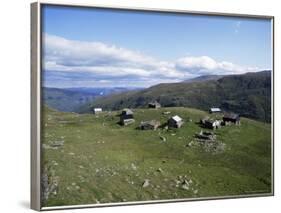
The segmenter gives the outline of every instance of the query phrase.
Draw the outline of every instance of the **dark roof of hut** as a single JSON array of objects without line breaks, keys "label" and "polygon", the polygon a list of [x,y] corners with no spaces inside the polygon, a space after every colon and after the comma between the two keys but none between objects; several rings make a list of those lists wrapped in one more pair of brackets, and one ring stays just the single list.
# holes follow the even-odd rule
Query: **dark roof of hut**
[{"label": "dark roof of hut", "polygon": [[126,108],[122,110],[122,114],[128,115],[132,115],[133,113],[131,109]]},{"label": "dark roof of hut", "polygon": [[239,114],[233,113],[228,113],[224,114],[223,118],[231,119],[235,120],[239,118]]},{"label": "dark roof of hut", "polygon": [[156,101],[153,101],[149,102],[149,105],[160,105],[160,103]]}]

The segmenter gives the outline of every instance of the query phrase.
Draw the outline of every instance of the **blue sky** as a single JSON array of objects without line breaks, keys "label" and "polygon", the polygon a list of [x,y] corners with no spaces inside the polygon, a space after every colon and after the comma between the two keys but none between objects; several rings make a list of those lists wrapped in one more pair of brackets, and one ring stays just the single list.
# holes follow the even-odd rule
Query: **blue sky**
[{"label": "blue sky", "polygon": [[45,6],[43,10],[44,80],[44,85],[52,87],[77,87],[84,86],[91,87],[114,86],[135,86],[144,87],[164,82],[176,82],[201,75],[212,74],[237,74],[267,69],[271,69],[271,20],[247,18],[171,14],[163,13],[139,12],[56,6]]}]

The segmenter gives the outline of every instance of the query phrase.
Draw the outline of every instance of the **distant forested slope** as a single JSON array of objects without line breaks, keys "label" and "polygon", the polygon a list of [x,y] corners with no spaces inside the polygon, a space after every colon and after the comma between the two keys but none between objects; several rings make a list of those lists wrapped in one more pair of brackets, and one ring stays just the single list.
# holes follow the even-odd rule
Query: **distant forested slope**
[{"label": "distant forested slope", "polygon": [[137,88],[112,87],[98,88],[89,88],[85,87],[73,88],[52,88],[44,87],[43,90],[43,100],[46,105],[57,110],[67,112],[76,112],[81,109],[81,107],[88,104],[88,103],[92,103],[97,97],[100,97],[105,96],[111,94],[117,94],[126,91],[133,90],[137,90]]},{"label": "distant forested slope", "polygon": [[118,110],[125,107],[136,108],[146,107],[149,102],[153,100],[160,102],[162,106],[169,107],[183,106],[197,108],[203,110],[207,110],[211,107],[220,107],[226,111],[233,111],[239,113],[243,116],[256,119],[262,121],[271,122],[271,71],[261,71],[261,72],[224,76],[214,79],[202,81],[191,81],[176,83],[171,83],[159,84],[140,91],[131,91],[99,98],[90,104],[87,103],[77,111],[84,113],[89,112],[91,107],[101,107],[108,110]]}]

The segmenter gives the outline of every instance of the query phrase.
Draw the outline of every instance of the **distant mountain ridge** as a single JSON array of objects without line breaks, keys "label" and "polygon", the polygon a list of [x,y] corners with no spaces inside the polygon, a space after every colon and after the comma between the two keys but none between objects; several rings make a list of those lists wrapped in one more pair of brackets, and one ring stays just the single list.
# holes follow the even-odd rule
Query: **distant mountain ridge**
[{"label": "distant mountain ridge", "polygon": [[219,78],[217,79],[206,80],[202,81],[205,77],[201,77],[201,81],[189,82],[171,83],[165,83],[156,85],[140,91],[131,91],[109,96],[98,98],[91,104],[81,108],[80,112],[89,112],[91,107],[101,107],[110,110],[118,110],[125,107],[136,108],[147,107],[147,104],[151,101],[156,100],[166,107],[172,106],[174,107],[181,106],[197,108],[203,110],[207,110],[211,107],[220,107],[224,110],[237,112],[243,116],[263,121],[270,122],[271,120],[271,71],[266,71],[238,75],[216,76]]},{"label": "distant mountain ridge", "polygon": [[111,94],[116,94],[127,91],[136,90],[139,88],[134,88],[132,87],[128,88],[122,87],[108,87],[98,88],[100,87],[94,88],[87,87],[69,88],[54,88],[44,87],[43,90],[43,99],[45,104],[50,107],[60,111],[71,112],[76,112],[84,105],[88,103],[92,103],[96,98],[104,96]]}]

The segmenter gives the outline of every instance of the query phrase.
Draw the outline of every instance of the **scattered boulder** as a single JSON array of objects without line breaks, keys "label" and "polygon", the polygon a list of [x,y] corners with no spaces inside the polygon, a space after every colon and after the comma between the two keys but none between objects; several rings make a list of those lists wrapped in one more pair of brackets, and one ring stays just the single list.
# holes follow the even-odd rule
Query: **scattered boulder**
[{"label": "scattered boulder", "polygon": [[137,168],[135,164],[133,163],[132,162],[131,166],[133,170],[137,170]]},{"label": "scattered boulder", "polygon": [[54,166],[58,166],[59,165],[56,161],[52,161],[52,162]]},{"label": "scattered boulder", "polygon": [[172,112],[168,111],[165,111],[161,114],[166,115],[168,115]]},{"label": "scattered boulder", "polygon": [[49,198],[50,195],[57,195],[59,181],[59,177],[57,176],[55,176],[55,171],[53,170],[49,167],[45,167],[43,173],[42,172],[41,183],[41,192],[42,202],[43,204],[46,203]]},{"label": "scattered boulder", "polygon": [[59,146],[54,146],[46,144],[43,143],[42,146],[43,149],[51,149],[55,150],[59,149]]},{"label": "scattered boulder", "polygon": [[150,180],[149,179],[145,179],[142,185],[143,188],[145,188],[149,186],[150,184]]},{"label": "scattered boulder", "polygon": [[166,138],[164,136],[160,136],[160,139],[164,142],[166,142]]},{"label": "scattered boulder", "polygon": [[202,145],[204,150],[207,152],[212,152],[214,154],[220,153],[225,151],[226,147],[226,144],[219,141],[213,141],[215,142],[204,144]]},{"label": "scattered boulder", "polygon": [[187,144],[186,143],[186,147],[191,147],[194,143],[195,142],[191,141]]},{"label": "scattered boulder", "polygon": [[194,184],[192,180],[193,179],[188,178],[188,176],[187,175],[181,176],[183,175],[179,175],[175,181],[176,185],[174,185],[178,188],[179,186],[181,189],[188,190],[192,190],[193,192],[194,188]]},{"label": "scattered boulder", "polygon": [[52,148],[48,145],[43,143],[42,146],[43,149],[49,149]]},{"label": "scattered boulder", "polygon": [[[221,142],[217,140],[216,135],[214,132],[204,131],[201,130],[200,133],[196,133],[194,137],[196,142],[195,144],[203,148],[204,151],[214,153],[214,154],[223,152],[226,148],[226,144]],[[193,144],[190,144],[186,145],[188,147]]]},{"label": "scattered boulder", "polygon": [[187,181],[186,183],[182,183],[181,188],[185,190],[189,190],[189,183]]},{"label": "scattered boulder", "polygon": [[214,141],[216,138],[216,136],[213,132],[203,131],[201,129],[200,133],[195,134],[195,137],[202,140],[209,141]]},{"label": "scattered boulder", "polygon": [[64,145],[64,140],[60,140],[62,141],[55,141],[50,145],[53,147],[60,147]]},{"label": "scattered boulder", "polygon": [[159,169],[158,167],[157,172],[162,173],[163,171],[160,167]]}]

